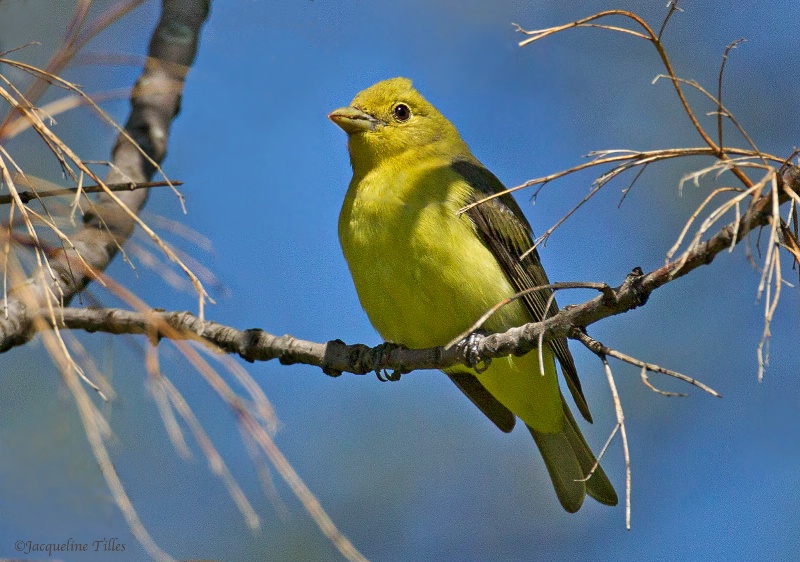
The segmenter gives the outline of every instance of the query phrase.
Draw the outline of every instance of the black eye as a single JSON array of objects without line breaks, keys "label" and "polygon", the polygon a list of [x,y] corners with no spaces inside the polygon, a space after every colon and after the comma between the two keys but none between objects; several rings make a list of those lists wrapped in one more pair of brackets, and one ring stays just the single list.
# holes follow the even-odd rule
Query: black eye
[{"label": "black eye", "polygon": [[393,113],[394,117],[397,121],[402,122],[407,121],[411,116],[411,110],[406,104],[400,103],[395,105],[393,109]]}]

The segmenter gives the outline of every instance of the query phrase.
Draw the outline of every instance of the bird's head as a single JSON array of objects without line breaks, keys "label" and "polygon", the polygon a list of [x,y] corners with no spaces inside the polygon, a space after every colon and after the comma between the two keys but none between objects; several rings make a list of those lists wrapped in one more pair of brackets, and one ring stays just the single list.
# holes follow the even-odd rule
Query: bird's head
[{"label": "bird's head", "polygon": [[349,106],[338,109],[329,114],[329,118],[349,135],[349,149],[353,168],[365,170],[384,160],[392,158],[411,150],[424,153],[439,151],[452,155],[468,150],[453,125],[415,89],[408,78],[394,78],[377,83],[357,94]]}]

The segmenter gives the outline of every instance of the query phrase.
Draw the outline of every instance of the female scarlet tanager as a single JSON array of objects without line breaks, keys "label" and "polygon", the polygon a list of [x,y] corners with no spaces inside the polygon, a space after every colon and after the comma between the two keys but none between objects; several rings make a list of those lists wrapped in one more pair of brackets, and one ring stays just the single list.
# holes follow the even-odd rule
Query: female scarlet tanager
[{"label": "female scarlet tanager", "polygon": [[[378,83],[356,95],[350,106],[335,110],[328,116],[350,136],[348,145],[353,174],[339,218],[339,238],[362,306],[383,339],[412,348],[440,347],[465,330],[495,304],[523,289],[550,283],[535,251],[520,260],[520,256],[533,245],[531,228],[515,201],[507,194],[481,204],[459,215],[460,208],[505,189],[501,182],[474,157],[454,126],[413,88],[409,79],[395,78]],[[542,455],[561,505],[570,513],[579,510],[587,493],[601,503],[614,506],[618,501],[615,490],[600,466],[585,480],[596,461],[560,391],[555,364],[557,358],[579,412],[590,422],[591,418],[565,338],[549,342],[543,351],[544,377],[540,368],[538,353],[495,359],[483,373],[460,365],[444,372],[501,431],[511,432],[517,416],[526,424]],[[491,333],[543,319],[551,291],[536,291],[499,309],[483,326]],[[559,310],[553,300],[548,316]]]}]

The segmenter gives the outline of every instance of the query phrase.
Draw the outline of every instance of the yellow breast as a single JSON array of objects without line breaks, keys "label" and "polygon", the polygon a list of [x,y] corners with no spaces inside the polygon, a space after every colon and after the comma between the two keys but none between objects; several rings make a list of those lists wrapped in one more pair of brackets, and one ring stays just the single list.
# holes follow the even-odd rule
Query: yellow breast
[{"label": "yellow breast", "polygon": [[[397,164],[389,172],[382,166],[351,182],[339,220],[339,237],[362,305],[373,324],[384,339],[413,347],[442,345],[467,328],[489,308],[514,292],[497,262],[478,237],[469,217],[457,213],[468,197],[470,188],[461,177],[450,169],[449,162],[435,160],[426,166],[413,165],[413,175]],[[523,306],[517,304],[507,307],[486,326],[492,331],[529,321]]]}]

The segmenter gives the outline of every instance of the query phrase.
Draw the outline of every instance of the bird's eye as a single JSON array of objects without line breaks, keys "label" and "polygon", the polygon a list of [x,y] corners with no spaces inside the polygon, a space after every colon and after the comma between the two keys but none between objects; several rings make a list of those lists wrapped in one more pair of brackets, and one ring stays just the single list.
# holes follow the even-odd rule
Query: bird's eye
[{"label": "bird's eye", "polygon": [[394,106],[393,111],[394,118],[399,122],[403,122],[408,120],[411,116],[411,110],[406,104],[400,103]]}]

